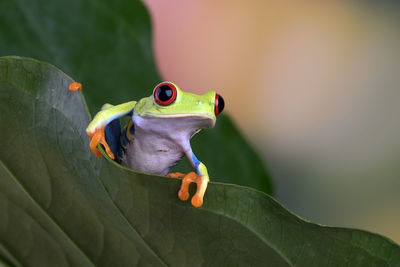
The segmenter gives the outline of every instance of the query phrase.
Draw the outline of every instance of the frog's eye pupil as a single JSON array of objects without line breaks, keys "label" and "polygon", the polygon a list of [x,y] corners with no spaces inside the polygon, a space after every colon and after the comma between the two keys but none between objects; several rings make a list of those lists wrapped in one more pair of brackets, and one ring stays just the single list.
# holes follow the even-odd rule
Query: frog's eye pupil
[{"label": "frog's eye pupil", "polygon": [[167,85],[164,85],[160,87],[158,91],[158,98],[162,101],[167,101],[172,97],[173,93],[171,88]]},{"label": "frog's eye pupil", "polygon": [[153,94],[155,102],[160,105],[165,106],[169,105],[175,101],[177,96],[177,91],[175,86],[171,83],[167,82],[163,82],[156,86],[154,90],[154,94]]}]

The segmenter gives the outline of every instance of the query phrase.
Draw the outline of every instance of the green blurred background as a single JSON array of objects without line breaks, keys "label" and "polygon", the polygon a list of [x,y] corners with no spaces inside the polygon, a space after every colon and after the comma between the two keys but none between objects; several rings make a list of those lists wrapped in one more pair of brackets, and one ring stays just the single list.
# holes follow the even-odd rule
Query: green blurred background
[{"label": "green blurred background", "polygon": [[216,90],[225,98],[227,111],[263,157],[275,183],[277,200],[302,217],[322,224],[362,228],[383,234],[400,243],[400,177],[399,173],[400,145],[400,6],[390,1],[286,1],[279,3],[268,1],[171,1],[146,0],[153,22],[154,51],[159,71],[166,80],[175,81],[183,90],[201,93],[207,90]]}]

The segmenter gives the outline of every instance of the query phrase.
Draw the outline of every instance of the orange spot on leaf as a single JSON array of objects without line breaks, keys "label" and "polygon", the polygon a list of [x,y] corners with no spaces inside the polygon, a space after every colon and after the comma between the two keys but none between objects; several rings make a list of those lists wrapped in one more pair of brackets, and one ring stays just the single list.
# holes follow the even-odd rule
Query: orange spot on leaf
[{"label": "orange spot on leaf", "polygon": [[69,90],[73,91],[82,90],[82,84],[77,82],[72,82],[69,86]]}]

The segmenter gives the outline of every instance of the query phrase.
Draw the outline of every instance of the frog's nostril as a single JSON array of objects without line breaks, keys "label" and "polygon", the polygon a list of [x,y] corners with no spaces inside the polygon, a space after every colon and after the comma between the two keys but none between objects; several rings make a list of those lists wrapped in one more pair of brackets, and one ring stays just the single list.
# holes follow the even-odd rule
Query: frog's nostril
[{"label": "frog's nostril", "polygon": [[214,108],[215,115],[219,115],[223,110],[224,108],[224,101],[222,97],[220,95],[216,94],[215,97],[215,110]]}]

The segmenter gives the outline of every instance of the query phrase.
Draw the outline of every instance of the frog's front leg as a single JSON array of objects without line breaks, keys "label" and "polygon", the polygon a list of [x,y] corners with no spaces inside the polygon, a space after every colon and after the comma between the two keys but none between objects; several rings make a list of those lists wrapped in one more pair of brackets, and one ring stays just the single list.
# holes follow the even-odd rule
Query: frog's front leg
[{"label": "frog's front leg", "polygon": [[179,198],[184,201],[189,198],[189,185],[194,181],[197,185],[196,193],[192,198],[191,202],[194,207],[198,207],[202,206],[204,196],[209,180],[208,172],[206,167],[203,163],[198,160],[191,150],[186,154],[193,167],[195,168],[196,172],[191,172],[187,174],[179,173],[170,173],[168,176],[170,177],[183,178],[182,180],[181,187],[178,193]]},{"label": "frog's front leg", "polygon": [[98,143],[104,146],[106,152],[110,158],[115,159],[115,155],[111,150],[106,140],[105,130],[108,124],[110,124],[113,120],[121,118],[121,117],[131,115],[133,111],[136,101],[133,101],[114,106],[109,104],[104,104],[100,112],[98,112],[88,126],[86,130],[90,140],[90,149],[97,157],[101,157],[101,152],[97,148]]}]

